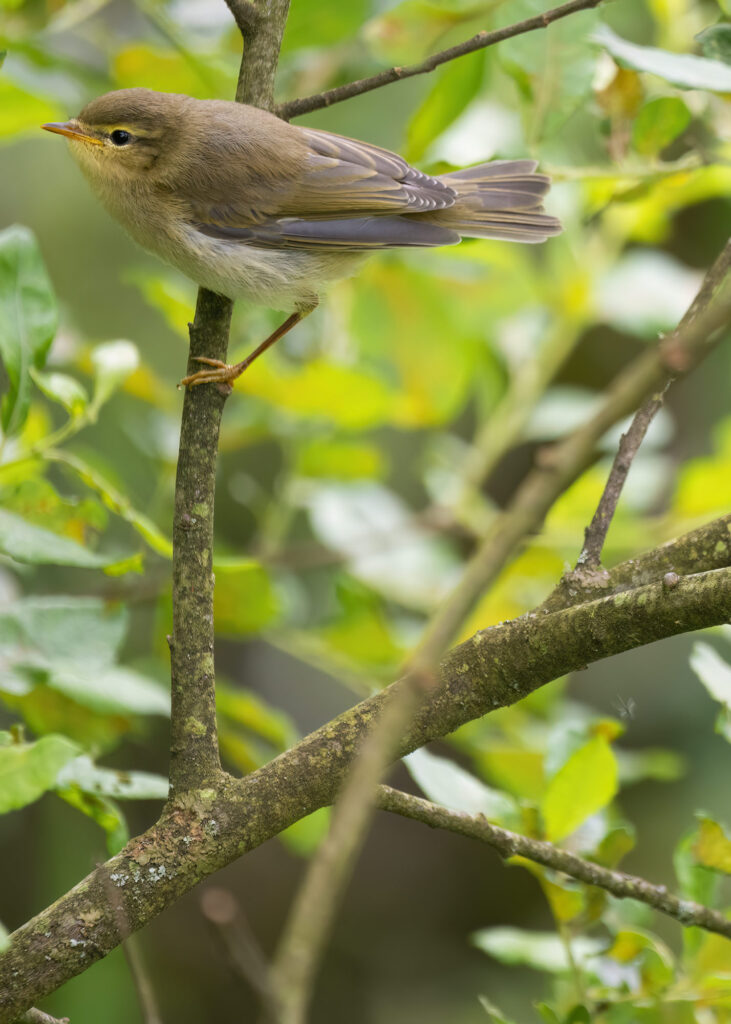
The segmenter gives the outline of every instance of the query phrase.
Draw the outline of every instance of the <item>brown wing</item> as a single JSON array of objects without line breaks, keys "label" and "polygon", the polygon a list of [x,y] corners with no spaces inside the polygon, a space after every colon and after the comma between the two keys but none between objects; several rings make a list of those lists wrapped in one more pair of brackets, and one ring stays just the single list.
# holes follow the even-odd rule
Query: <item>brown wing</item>
[{"label": "brown wing", "polygon": [[460,240],[456,232],[444,226],[413,221],[402,214],[426,213],[447,208],[455,202],[456,192],[451,186],[412,167],[398,155],[375,146],[322,131],[297,128],[299,158],[288,174],[275,176],[223,201],[192,201],[190,220],[199,231],[212,237],[279,248],[360,249],[453,244]]}]

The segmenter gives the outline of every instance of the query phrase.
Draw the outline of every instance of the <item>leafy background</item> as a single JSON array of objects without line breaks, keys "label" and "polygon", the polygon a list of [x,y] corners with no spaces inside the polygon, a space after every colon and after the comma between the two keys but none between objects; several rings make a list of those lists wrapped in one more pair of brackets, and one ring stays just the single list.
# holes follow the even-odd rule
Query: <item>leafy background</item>
[{"label": "leafy background", "polygon": [[[440,251],[378,256],[353,280],[334,286],[320,310],[243,377],[226,409],[217,504],[217,622],[221,747],[231,770],[249,771],[393,674],[483,530],[509,499],[538,448],[587,416],[611,375],[676,322],[729,231],[731,46],[728,0],[621,0],[307,118],[303,122],[393,147],[427,170],[442,170],[492,157],[535,156],[556,181],[548,205],[566,224],[565,234],[540,249],[479,241]],[[240,40],[219,0],[0,0],[0,225],[0,353],[5,371],[0,472],[0,818],[3,923],[11,929],[76,882],[97,861],[154,820],[165,792],[170,521],[186,332],[195,287],[136,248],[95,204],[59,139],[40,135],[39,122],[64,119],[101,91],[134,85],[229,98],[237,72]],[[379,819],[344,906],[314,1010],[314,1020],[384,1021],[721,1022],[731,1019],[731,955],[721,939],[681,929],[632,903],[621,904],[523,862],[506,869],[486,849],[400,821]],[[449,805],[474,810],[723,907],[731,844],[718,820],[726,813],[731,704],[728,633],[630,653],[545,688],[517,706],[463,728],[445,744],[412,756],[396,778]],[[672,391],[636,462],[606,549],[609,564],[728,511],[731,490],[728,346]],[[306,0],[293,0],[278,85],[285,99],[411,61],[487,27],[519,20],[547,6],[537,0]],[[253,1012],[249,995],[225,968],[193,893],[146,930],[142,944],[165,1020],[227,1019]],[[540,601],[576,554],[619,434],[605,438],[603,459],[570,489],[476,610],[464,633],[518,614]],[[217,877],[237,895],[264,948],[271,949],[305,858],[328,823],[322,811]],[[71,982],[47,1006],[77,1023],[137,1021],[139,1012],[121,952]],[[243,306],[235,311],[234,357],[274,326],[276,314]]]}]

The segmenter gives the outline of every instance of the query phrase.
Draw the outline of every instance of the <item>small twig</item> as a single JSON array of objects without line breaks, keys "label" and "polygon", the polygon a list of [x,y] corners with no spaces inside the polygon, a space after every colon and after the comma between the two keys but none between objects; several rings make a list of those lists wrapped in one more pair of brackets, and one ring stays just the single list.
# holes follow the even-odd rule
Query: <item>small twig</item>
[{"label": "small twig", "polygon": [[591,570],[598,568],[601,563],[601,553],[626,480],[633,461],[652,421],[663,404],[664,391],[647,400],[636,413],[627,432],[621,436],[617,452],[601,498],[590,524],[586,529],[583,549],[578,559],[576,568],[582,567]]},{"label": "small twig", "polygon": [[528,32],[548,27],[551,23],[575,13],[597,7],[604,0],[572,0],[559,6],[515,24],[492,31],[483,30],[468,40],[433,54],[417,64],[401,67],[393,67],[370,77],[345,84],[311,96],[290,101],[279,106],[275,111],[279,116],[287,120],[343,101],[403,79],[431,72],[443,64],[470,53],[492,46],[505,40]]},{"label": "small twig", "polygon": [[269,979],[269,966],[252,930],[233,894],[227,889],[216,886],[209,886],[203,890],[200,901],[201,910],[228,957],[232,970],[247,982],[258,996],[264,1007],[273,1012],[275,1005],[273,992]]},{"label": "small twig", "polygon": [[629,429],[622,437],[601,498],[591,522],[585,532],[585,542],[574,571],[598,569],[601,561],[601,552],[629,471],[650,424],[662,405],[665,391],[674,378],[673,363],[677,366],[677,373],[685,370],[686,356],[683,350],[682,333],[688,329],[710,304],[717,290],[723,283],[731,266],[731,240],[729,240],[706,274],[698,292],[676,328],[663,344],[667,358],[669,353],[670,372],[666,378],[662,391],[648,399],[636,413]]},{"label": "small twig", "polygon": [[587,884],[599,887],[619,898],[630,898],[644,903],[673,918],[686,927],[695,926],[731,938],[731,921],[721,913],[700,904],[671,895],[665,886],[653,884],[640,877],[609,869],[577,856],[550,843],[529,838],[491,824],[481,815],[476,816],[442,807],[422,798],[407,794],[387,786],[379,786],[378,806],[382,809],[422,822],[433,828],[441,828],[483,841],[494,848],[504,857],[521,856],[567,875]]},{"label": "small twig", "polygon": [[70,1024],[69,1018],[56,1018],[36,1008],[30,1008],[20,1019],[21,1024]]}]

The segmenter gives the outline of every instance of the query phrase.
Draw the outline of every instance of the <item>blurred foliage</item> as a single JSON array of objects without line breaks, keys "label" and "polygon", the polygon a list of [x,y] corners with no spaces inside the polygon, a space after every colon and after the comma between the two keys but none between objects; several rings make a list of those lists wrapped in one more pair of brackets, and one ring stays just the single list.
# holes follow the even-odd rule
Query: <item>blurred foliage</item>
[{"label": "blurred foliage", "polygon": [[[428,170],[440,171],[494,157],[532,156],[555,178],[548,205],[566,224],[565,234],[539,249],[476,240],[442,251],[384,254],[332,290],[323,308],[241,379],[224,418],[217,551],[216,627],[227,638],[263,637],[361,694],[393,678],[426,620],[459,574],[478,534],[498,516],[537,448],[561,436],[595,408],[600,390],[628,358],[678,322],[730,222],[731,13],[726,0],[621,0],[444,66],[434,74],[308,118],[310,123],[393,145]],[[4,370],[0,467],[0,694],[10,731],[0,734],[0,810],[20,808],[51,790],[99,825],[114,851],[128,836],[120,800],[165,798],[163,778],[96,765],[127,737],[150,743],[150,718],[167,714],[165,633],[170,629],[170,531],[183,337],[194,303],[194,286],[166,268],[139,260],[122,274],[146,303],[156,331],[171,333],[175,365],[140,351],[142,336],[117,340],[115,309],[106,310],[108,340],[85,336],[78,311],[57,300],[39,241],[27,227],[10,226],[0,233],[0,353]],[[631,749],[622,736],[632,725],[631,698],[609,720],[567,699],[562,681],[457,732],[451,741],[470,769],[423,750],[407,759],[414,781],[432,798],[616,866],[634,845],[634,826],[623,817],[618,795],[641,778],[672,783],[686,767],[674,751]],[[45,121],[66,117],[102,91],[131,85],[229,98],[236,78],[240,43],[224,3],[175,0],[0,0],[0,137],[9,155]],[[552,934],[493,927],[472,936],[479,949],[507,964],[525,964],[550,975],[550,995],[531,1018],[552,1022],[716,1024],[731,1020],[731,959],[722,939],[690,929],[677,956],[655,934],[652,912],[516,859],[537,879],[557,926]],[[351,0],[294,0],[282,48],[281,98],[318,91],[542,11],[544,0]],[[670,400],[638,456],[605,550],[608,565],[728,511],[731,498],[731,419],[718,423],[708,449],[683,460],[684,411]],[[464,634],[522,613],[542,600],[575,554],[599,496],[619,431],[604,439],[600,460],[565,493],[464,625]],[[218,692],[222,754],[234,770],[250,772],[297,741],[290,717],[254,691],[221,680]],[[679,839],[674,861],[681,895],[722,907],[731,842],[722,824],[703,814]],[[692,666],[719,709],[716,731],[731,741],[731,669],[718,648],[699,642]],[[235,316],[233,354],[243,353],[276,322],[269,311],[242,308]],[[289,829],[282,838],[303,856],[314,849],[328,826],[325,810]],[[59,139],[43,138],[55,215],[64,204],[50,171],[67,161]],[[509,1021],[485,996],[481,998],[488,1019]],[[69,243],[63,262],[76,261],[80,250]]]}]

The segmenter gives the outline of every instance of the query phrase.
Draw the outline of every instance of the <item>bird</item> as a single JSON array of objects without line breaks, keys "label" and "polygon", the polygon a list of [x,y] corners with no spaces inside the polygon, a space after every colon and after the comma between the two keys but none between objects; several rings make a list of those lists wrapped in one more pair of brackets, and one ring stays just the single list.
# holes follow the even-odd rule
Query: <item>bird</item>
[{"label": "bird", "polygon": [[317,307],[321,290],[332,281],[354,274],[367,256],[379,250],[455,245],[465,236],[535,244],[561,232],[559,220],[543,211],[542,201],[550,186],[550,177],[536,172],[537,163],[531,159],[497,160],[434,176],[421,172],[397,154],[376,145],[318,129],[293,125],[262,109],[226,100],[199,100],[186,95],[133,88],[110,92],[91,101],[71,121],[41,125],[45,130],[67,137],[71,152],[97,197],[137,243],[209,290],[234,300],[243,299],[289,313],[287,319],[240,363],[228,364],[201,355],[202,369],[180,381],[188,387],[208,383],[231,384],[260,355]]}]

